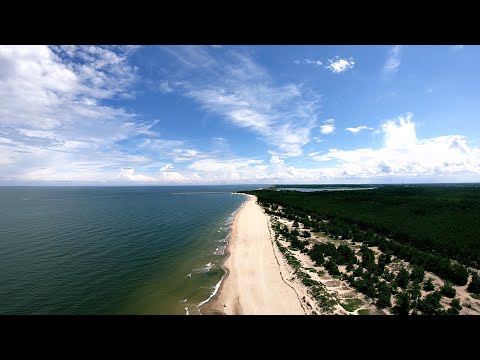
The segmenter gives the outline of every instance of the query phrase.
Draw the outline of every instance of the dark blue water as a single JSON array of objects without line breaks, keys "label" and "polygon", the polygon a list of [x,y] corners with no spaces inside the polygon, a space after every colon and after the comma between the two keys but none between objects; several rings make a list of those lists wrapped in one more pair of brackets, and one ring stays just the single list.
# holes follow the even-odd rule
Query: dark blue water
[{"label": "dark blue water", "polygon": [[206,186],[202,187],[0,187],[0,314],[173,314],[198,313],[198,305],[209,298],[224,273],[220,266],[233,212],[245,201],[244,196],[230,193],[242,189],[255,188],[255,186]]}]

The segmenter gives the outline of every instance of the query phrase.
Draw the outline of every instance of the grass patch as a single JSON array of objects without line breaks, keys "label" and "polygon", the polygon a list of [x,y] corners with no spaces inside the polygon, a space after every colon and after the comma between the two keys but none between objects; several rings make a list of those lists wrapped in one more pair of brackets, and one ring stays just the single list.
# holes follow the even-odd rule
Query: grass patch
[{"label": "grass patch", "polygon": [[359,315],[369,315],[369,310],[367,309],[359,309],[358,312]]},{"label": "grass patch", "polygon": [[329,293],[325,291],[324,287],[320,285],[317,283],[318,285],[313,286],[309,288],[309,292],[317,302],[318,305],[323,311],[328,313],[332,311],[333,307],[337,304],[337,302]]},{"label": "grass patch", "polygon": [[340,304],[346,311],[351,312],[355,311],[357,309],[363,305],[364,303],[363,301],[357,298],[350,298],[352,299],[348,299],[345,303],[340,303]]}]

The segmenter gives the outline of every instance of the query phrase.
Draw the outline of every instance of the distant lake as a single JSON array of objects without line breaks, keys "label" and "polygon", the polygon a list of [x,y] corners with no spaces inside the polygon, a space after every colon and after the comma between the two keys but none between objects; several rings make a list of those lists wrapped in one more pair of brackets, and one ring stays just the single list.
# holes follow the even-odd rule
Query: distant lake
[{"label": "distant lake", "polygon": [[290,187],[286,188],[277,188],[277,190],[286,190],[293,191],[308,192],[329,191],[340,191],[361,190],[366,190],[377,189],[374,187],[356,187],[358,188],[350,187],[346,187],[330,188],[332,187],[326,188],[303,188]]}]

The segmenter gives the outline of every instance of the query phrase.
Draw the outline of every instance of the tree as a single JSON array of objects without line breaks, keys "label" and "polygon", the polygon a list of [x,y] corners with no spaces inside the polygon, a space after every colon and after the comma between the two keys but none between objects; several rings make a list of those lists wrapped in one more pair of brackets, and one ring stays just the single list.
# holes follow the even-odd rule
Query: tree
[{"label": "tree", "polygon": [[419,301],[419,308],[422,313],[426,315],[435,315],[440,313],[440,309],[441,305],[440,306],[441,293],[437,291],[434,292],[429,294],[428,294],[423,301]]},{"label": "tree", "polygon": [[454,264],[451,266],[452,272],[452,273],[450,277],[451,281],[457,285],[458,285],[462,286],[467,284],[468,280],[468,270],[462,265],[458,264]]},{"label": "tree", "polygon": [[423,288],[424,291],[432,291],[436,288],[435,287],[433,283],[431,278],[428,278],[425,282]]},{"label": "tree", "polygon": [[467,288],[467,291],[471,292],[469,293],[480,294],[480,279],[477,273],[472,274],[472,278]]},{"label": "tree", "polygon": [[414,302],[415,301],[421,296],[421,290],[419,282],[414,281],[410,289],[410,292],[411,298]]},{"label": "tree", "polygon": [[328,260],[326,264],[325,263],[325,267],[330,275],[339,275],[340,273],[338,269],[338,267],[334,260]]},{"label": "tree", "polygon": [[399,293],[396,297],[396,304],[397,305],[392,308],[392,312],[396,315],[408,315],[410,310],[410,298],[408,292],[404,291],[405,292]]},{"label": "tree", "polygon": [[417,266],[415,265],[413,268],[412,272],[410,275],[411,280],[419,283],[423,281],[425,272],[424,271],[423,267]]},{"label": "tree", "polygon": [[449,298],[454,298],[456,294],[456,291],[449,282],[445,282],[444,286],[441,289],[441,294]]},{"label": "tree", "polygon": [[363,275],[363,268],[359,266],[354,270],[353,274],[355,277],[359,277]]},{"label": "tree", "polygon": [[459,315],[459,313],[458,309],[454,308],[455,307],[451,307],[444,313],[447,315]]},{"label": "tree", "polygon": [[396,281],[398,286],[404,288],[402,289],[406,289],[409,283],[409,272],[404,268],[402,268],[397,275]]},{"label": "tree", "polygon": [[305,238],[307,238],[311,236],[311,233],[305,230],[304,232],[303,230],[302,236]]},{"label": "tree", "polygon": [[352,265],[355,265],[351,262],[349,262],[346,267],[346,271],[349,272],[354,270],[354,266]]},{"label": "tree", "polygon": [[376,303],[379,308],[382,308],[391,307],[391,293],[390,289],[387,284],[387,283],[383,281],[379,283],[378,288],[377,299],[378,297],[377,303]]},{"label": "tree", "polygon": [[451,307],[456,309],[461,311],[462,307],[460,304],[460,300],[456,298],[454,298],[453,300],[452,298],[451,304],[450,302]]}]

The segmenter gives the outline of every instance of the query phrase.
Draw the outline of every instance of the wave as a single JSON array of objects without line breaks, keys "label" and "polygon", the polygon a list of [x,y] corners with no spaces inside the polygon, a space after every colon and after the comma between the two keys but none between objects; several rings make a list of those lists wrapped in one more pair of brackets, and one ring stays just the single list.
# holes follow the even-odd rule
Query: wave
[{"label": "wave", "polygon": [[[196,273],[205,273],[209,271],[213,267],[213,263],[210,262],[206,264],[205,267],[201,268],[194,269],[193,272]],[[190,275],[191,277],[191,272]]]},{"label": "wave", "polygon": [[215,252],[214,255],[224,255],[225,250],[226,246],[226,245],[218,247],[217,247]]},{"label": "wave", "polygon": [[198,308],[209,301],[218,291],[222,282],[224,277],[222,275],[222,277],[218,283],[213,287],[213,290],[209,297],[205,300],[201,302],[197,305],[197,309]]}]

